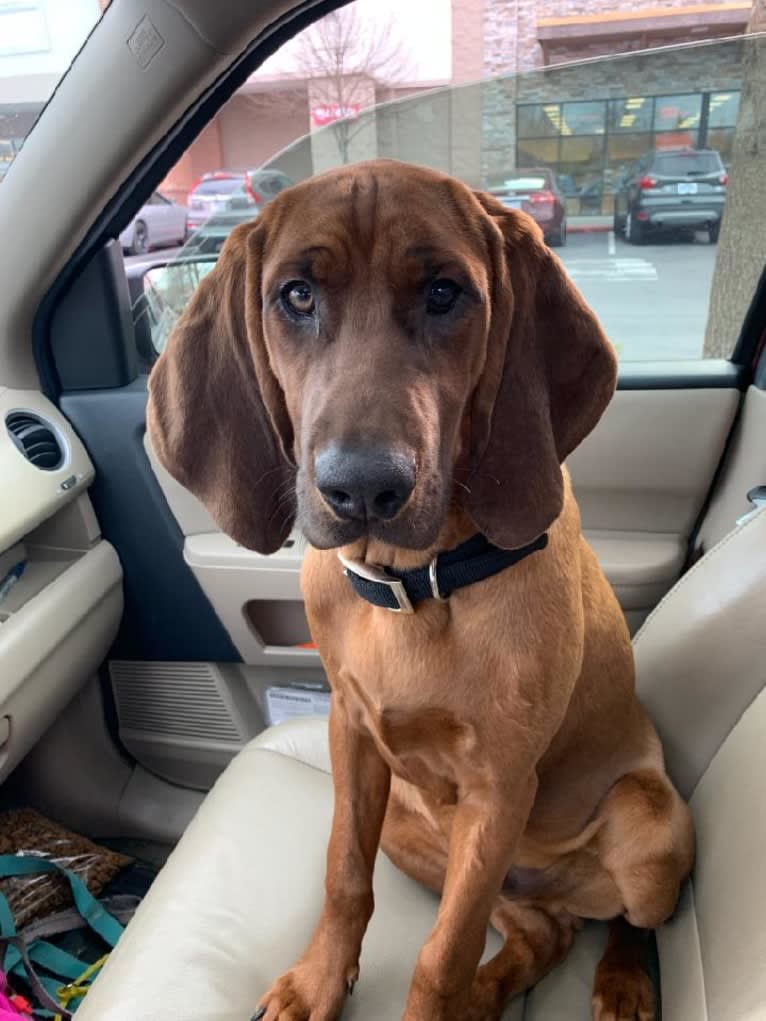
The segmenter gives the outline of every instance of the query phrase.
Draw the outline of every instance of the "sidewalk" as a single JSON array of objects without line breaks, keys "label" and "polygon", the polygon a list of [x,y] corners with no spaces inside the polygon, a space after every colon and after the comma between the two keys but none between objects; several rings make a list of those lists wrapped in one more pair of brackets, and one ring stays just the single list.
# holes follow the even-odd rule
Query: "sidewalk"
[{"label": "sidewalk", "polygon": [[613,226],[613,220],[612,216],[595,215],[578,215],[567,217],[567,231],[570,233],[601,233],[610,231]]}]

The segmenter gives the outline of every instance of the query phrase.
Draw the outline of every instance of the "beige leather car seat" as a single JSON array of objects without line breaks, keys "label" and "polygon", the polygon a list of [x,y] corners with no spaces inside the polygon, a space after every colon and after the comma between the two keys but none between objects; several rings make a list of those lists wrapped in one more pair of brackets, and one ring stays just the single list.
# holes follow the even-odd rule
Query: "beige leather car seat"
[{"label": "beige leather car seat", "polygon": [[[753,1021],[766,1015],[766,693],[766,509],[726,537],[680,580],[644,625],[635,642],[640,690],[666,742],[669,768],[692,806],[698,829],[699,861],[673,920],[657,933],[664,1021]],[[310,720],[274,728],[253,741],[226,770],[196,816],[77,1015],[78,1021],[248,1021],[260,993],[302,952],[320,908],[332,795],[324,721]],[[434,920],[437,899],[398,872],[381,853],[375,874],[376,910],[364,946],[360,981],[344,1012],[344,1019],[399,1021],[417,952]],[[587,925],[567,962],[508,1008],[504,1017],[518,1021],[588,1021],[594,968],[604,942],[604,925]],[[493,953],[499,941],[490,933],[486,952]]]}]

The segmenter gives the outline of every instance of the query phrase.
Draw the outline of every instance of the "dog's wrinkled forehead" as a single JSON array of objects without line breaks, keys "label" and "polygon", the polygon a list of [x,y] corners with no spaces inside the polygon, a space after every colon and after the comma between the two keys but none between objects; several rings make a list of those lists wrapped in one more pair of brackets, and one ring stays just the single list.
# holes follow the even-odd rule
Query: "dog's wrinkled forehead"
[{"label": "dog's wrinkled forehead", "polygon": [[263,221],[269,236],[265,247],[264,284],[267,288],[286,274],[332,284],[346,281],[354,272],[383,274],[394,284],[411,282],[414,275],[432,276],[448,270],[465,273],[479,289],[486,284],[487,245],[486,236],[487,218],[469,188],[435,171],[382,160],[343,168],[311,179],[279,195],[266,208]]}]

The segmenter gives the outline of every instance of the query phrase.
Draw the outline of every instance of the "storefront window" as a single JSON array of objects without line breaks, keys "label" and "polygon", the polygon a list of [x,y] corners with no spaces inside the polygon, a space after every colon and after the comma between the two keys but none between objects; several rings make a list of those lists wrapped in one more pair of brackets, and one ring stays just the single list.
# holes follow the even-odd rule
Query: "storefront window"
[{"label": "storefront window", "polygon": [[630,96],[612,100],[542,104],[523,104],[518,108],[517,166],[522,167],[549,167],[556,172],[568,198],[577,198],[579,212],[602,212],[611,210],[611,196],[633,164],[652,150],[707,147],[719,151],[725,165],[731,161],[740,94],[734,90],[728,92],[650,96]]},{"label": "storefront window", "polygon": [[719,152],[722,161],[727,168],[731,162],[734,139],[736,128],[720,128],[710,130],[708,134],[707,144],[707,148],[715,150]]},{"label": "storefront window", "polygon": [[607,167],[612,171],[616,181],[634,163],[652,149],[652,137],[650,133],[637,133],[633,134],[620,134],[610,135],[608,140],[607,157]]},{"label": "storefront window", "polygon": [[559,153],[559,139],[532,139],[517,142],[517,162],[519,167],[526,167],[547,166],[554,167],[558,163]]},{"label": "storefront window", "polygon": [[561,108],[560,104],[519,105],[517,116],[518,134],[520,138],[535,138],[549,136],[558,136],[562,131]]},{"label": "storefront window", "polygon": [[696,128],[692,130],[681,130],[662,132],[656,132],[655,136],[654,147],[659,150],[664,149],[693,148],[698,147],[699,141],[699,130]]},{"label": "storefront window", "polygon": [[688,95],[660,96],[654,99],[654,129],[658,132],[672,131],[676,132],[685,131],[696,132],[699,127],[702,109],[702,94],[692,94]]},{"label": "storefront window", "polygon": [[740,92],[730,92],[726,93],[713,93],[710,97],[709,114],[708,123],[710,128],[735,128],[737,120],[740,96]]},{"label": "storefront window", "polygon": [[604,138],[600,136],[586,136],[575,138],[562,138],[559,162],[559,171],[572,178],[579,189],[592,182],[594,178],[601,179],[604,163]]},{"label": "storefront window", "polygon": [[653,101],[651,97],[625,97],[627,98],[609,101],[609,133],[633,133],[651,130],[653,115]]},{"label": "storefront window", "polygon": [[605,134],[606,102],[578,102],[576,103],[564,103],[561,121],[561,132],[563,136]]}]

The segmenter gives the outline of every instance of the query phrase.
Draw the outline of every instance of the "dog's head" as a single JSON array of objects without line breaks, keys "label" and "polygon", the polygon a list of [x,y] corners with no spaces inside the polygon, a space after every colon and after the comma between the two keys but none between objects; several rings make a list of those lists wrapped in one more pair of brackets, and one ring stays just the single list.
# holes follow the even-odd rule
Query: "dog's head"
[{"label": "dog's head", "polygon": [[458,500],[480,530],[501,547],[521,546],[543,532],[560,513],[563,497],[561,463],[595,425],[614,392],[616,359],[595,318],[530,219],[440,173],[391,161],[377,161],[332,171],[280,194],[253,223],[238,227],[227,240],[214,270],[203,280],[179,322],[151,376],[148,423],[155,450],[168,471],[205,503],[220,527],[243,545],[266,553],[278,549],[296,520],[313,545],[329,549],[369,536],[400,548],[423,549],[435,543],[453,500]]}]

